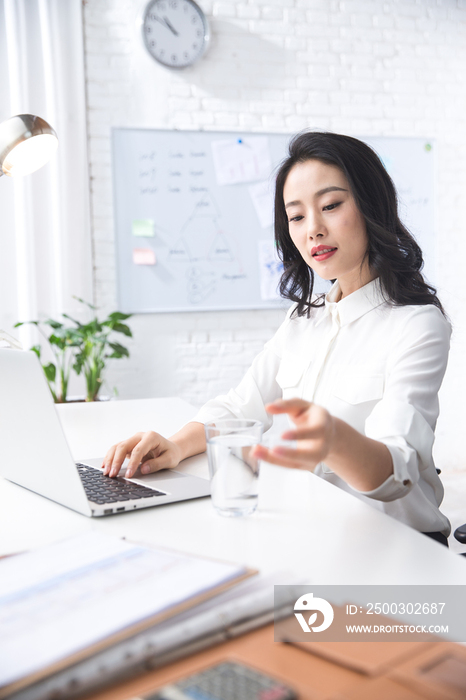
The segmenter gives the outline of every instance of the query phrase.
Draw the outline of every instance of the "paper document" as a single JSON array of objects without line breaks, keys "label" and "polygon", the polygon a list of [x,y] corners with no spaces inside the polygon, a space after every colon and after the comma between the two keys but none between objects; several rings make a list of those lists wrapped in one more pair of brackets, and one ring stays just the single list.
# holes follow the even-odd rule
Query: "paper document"
[{"label": "paper document", "polygon": [[247,572],[245,568],[161,549],[154,549],[130,543],[93,531],[37,550],[0,561],[0,697],[7,697],[13,688],[5,688],[24,678],[47,675],[47,669],[58,670],[73,658],[81,658],[80,653],[99,648],[99,644],[110,638],[120,639],[119,633],[127,634],[150,625],[213,594],[223,586],[241,579]]},{"label": "paper document", "polygon": [[135,674],[155,668],[227,640],[280,618],[284,612],[288,617],[293,608],[296,598],[285,599],[282,593],[278,607],[274,606],[274,585],[281,584],[279,591],[290,590],[293,596],[297,582],[292,573],[277,572],[264,577],[260,574],[245,580],[204,602],[103,650],[82,661],[47,678],[26,690],[24,700],[48,700],[52,697],[66,697],[70,687],[78,694],[90,693],[109,683],[115,683]]},{"label": "paper document", "polygon": [[268,138],[264,136],[249,136],[251,137],[215,141],[211,144],[217,181],[219,185],[229,185],[260,180],[265,180],[271,175],[272,163]]},{"label": "paper document", "polygon": [[272,182],[267,180],[249,186],[249,193],[262,228],[268,228],[274,225],[274,195]]},{"label": "paper document", "polygon": [[283,264],[278,257],[276,246],[273,239],[267,239],[258,241],[258,257],[260,273],[260,280],[261,298],[264,300],[274,300],[280,298],[278,289],[281,276],[283,272]]}]

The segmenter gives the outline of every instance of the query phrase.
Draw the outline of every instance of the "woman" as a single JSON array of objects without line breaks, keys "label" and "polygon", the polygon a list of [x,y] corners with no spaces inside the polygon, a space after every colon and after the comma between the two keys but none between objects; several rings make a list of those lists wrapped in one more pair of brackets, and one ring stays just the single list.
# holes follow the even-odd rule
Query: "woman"
[{"label": "woman", "polygon": [[[231,416],[263,420],[266,429],[271,426],[271,415],[287,413],[295,427],[284,434],[284,439],[297,440],[296,448],[256,446],[257,457],[286,467],[308,469],[411,526],[445,543],[451,527],[446,517],[438,510],[444,493],[431,456],[438,410],[438,392],[445,372],[449,347],[450,327],[434,289],[422,279],[422,251],[398,218],[396,191],[378,156],[366,144],[347,136],[320,132],[300,134],[291,141],[289,155],[278,171],[275,200],[275,238],[285,268],[280,287],[281,295],[295,302],[280,329],[255,360],[237,389],[206,404],[192,422],[168,440],[153,432],[140,433],[111,448],[104,459],[104,473],[116,477],[126,455],[130,458],[126,476],[132,476],[140,463],[142,474],[177,465],[182,459],[206,450],[203,422]],[[327,295],[316,298],[313,294],[314,274],[334,283]]]}]

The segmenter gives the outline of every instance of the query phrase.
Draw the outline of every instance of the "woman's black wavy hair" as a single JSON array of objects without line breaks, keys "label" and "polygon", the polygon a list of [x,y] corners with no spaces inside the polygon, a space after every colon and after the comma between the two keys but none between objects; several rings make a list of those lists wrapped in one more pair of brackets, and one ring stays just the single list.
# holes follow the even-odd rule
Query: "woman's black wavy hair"
[{"label": "woman's black wavy hair", "polygon": [[368,248],[365,258],[380,280],[382,291],[389,302],[396,306],[433,304],[444,314],[442,305],[436,294],[436,289],[425,282],[421,272],[423,265],[422,251],[411,234],[399,219],[397,197],[394,184],[377,154],[365,143],[352,137],[328,132],[302,132],[292,139],[289,146],[289,155],[279,168],[276,180],[275,201],[275,240],[284,268],[280,283],[280,295],[297,303],[294,315],[309,317],[312,308],[322,306],[324,302],[322,295],[313,301],[314,272],[306,263],[290,238],[283,196],[284,187],[288,174],[295,164],[314,159],[338,167],[346,177],[356,204],[365,221],[368,240]]}]

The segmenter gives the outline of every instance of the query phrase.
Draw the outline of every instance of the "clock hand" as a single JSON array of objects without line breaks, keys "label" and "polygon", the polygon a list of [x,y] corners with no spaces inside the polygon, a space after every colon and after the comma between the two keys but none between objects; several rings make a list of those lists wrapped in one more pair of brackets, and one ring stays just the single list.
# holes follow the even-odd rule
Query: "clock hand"
[{"label": "clock hand", "polygon": [[163,19],[165,24],[172,32],[175,36],[178,36],[179,34],[168,19],[169,18],[165,17]]},{"label": "clock hand", "polygon": [[154,19],[159,22],[165,27],[169,29],[175,36],[178,36],[179,34],[174,28],[171,24],[167,17],[161,18],[155,15]]}]

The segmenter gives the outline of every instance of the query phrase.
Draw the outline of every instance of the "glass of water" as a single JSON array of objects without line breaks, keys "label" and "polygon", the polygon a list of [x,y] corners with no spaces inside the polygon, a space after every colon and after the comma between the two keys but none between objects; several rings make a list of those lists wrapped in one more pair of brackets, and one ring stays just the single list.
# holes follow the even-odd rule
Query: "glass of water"
[{"label": "glass of water", "polygon": [[240,419],[224,419],[207,423],[205,427],[209,468],[211,483],[211,496],[214,507],[220,514],[231,517],[249,515],[256,510],[258,498],[259,461],[251,455],[252,447],[260,443],[263,429],[263,424],[259,421]]}]

